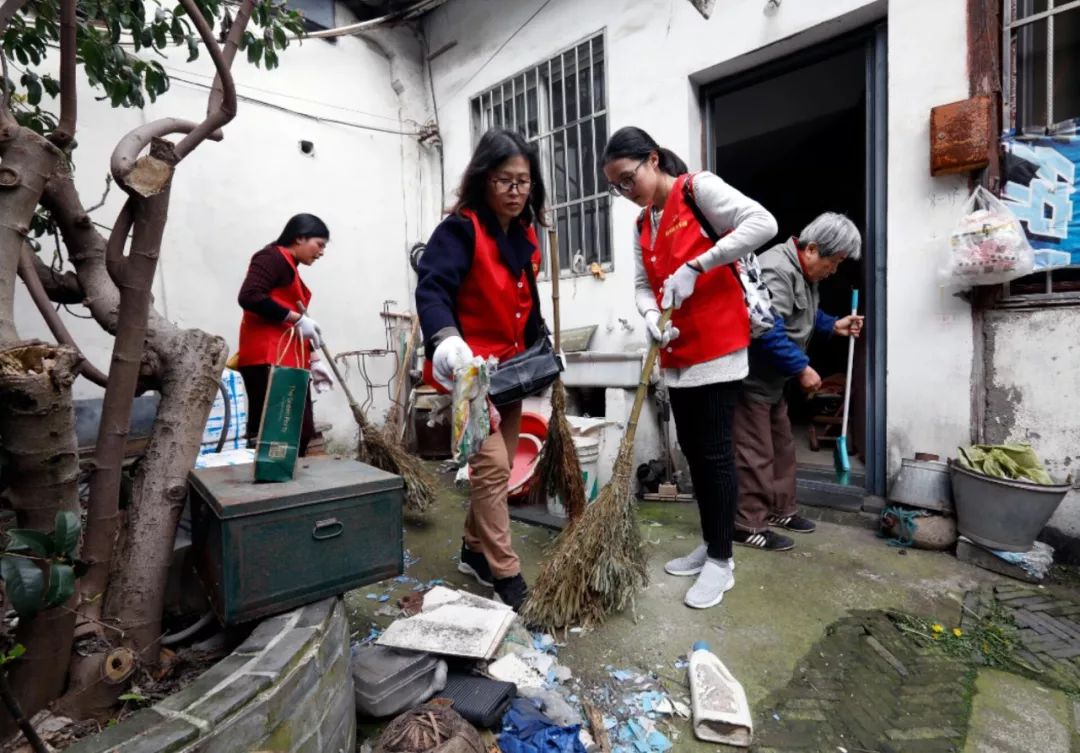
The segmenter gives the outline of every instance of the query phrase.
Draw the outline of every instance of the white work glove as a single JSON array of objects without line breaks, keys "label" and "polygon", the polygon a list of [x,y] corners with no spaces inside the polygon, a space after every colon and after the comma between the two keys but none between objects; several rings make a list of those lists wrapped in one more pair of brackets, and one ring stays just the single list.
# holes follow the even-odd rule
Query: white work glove
[{"label": "white work glove", "polygon": [[310,364],[310,372],[312,385],[316,392],[321,394],[326,388],[333,389],[333,382],[332,373],[328,367],[323,363],[321,359],[313,359]]},{"label": "white work glove", "polygon": [[679,337],[680,331],[668,320],[662,333],[659,326],[661,315],[659,311],[653,309],[646,312],[644,316],[647,332],[650,340],[659,344],[660,347],[665,347],[672,341]]},{"label": "white work glove", "polygon": [[473,357],[471,349],[460,336],[450,336],[441,342],[434,351],[432,364],[434,377],[445,389],[452,390],[456,370],[465,366]]},{"label": "white work glove", "polygon": [[668,277],[663,286],[663,294],[661,305],[664,309],[673,308],[678,309],[692,294],[697,281],[702,273],[688,264],[683,264],[678,270]]},{"label": "white work glove", "polygon": [[322,347],[321,330],[319,324],[308,315],[304,314],[293,324],[294,327],[303,338],[309,341],[312,346],[317,349]]}]

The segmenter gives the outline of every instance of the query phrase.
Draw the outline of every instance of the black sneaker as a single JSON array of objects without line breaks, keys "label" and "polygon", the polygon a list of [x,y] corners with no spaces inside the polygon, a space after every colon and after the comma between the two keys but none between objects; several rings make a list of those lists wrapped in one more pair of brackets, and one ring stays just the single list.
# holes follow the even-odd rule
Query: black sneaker
[{"label": "black sneaker", "polygon": [[795,544],[792,539],[769,530],[758,533],[753,533],[736,530],[733,539],[736,544],[768,551],[785,551],[793,549]]},{"label": "black sneaker", "polygon": [[463,542],[458,567],[459,572],[473,577],[479,585],[489,588],[493,587],[493,576],[488,563],[484,554],[470,550]]},{"label": "black sneaker", "polygon": [[503,603],[511,607],[515,612],[519,611],[528,596],[527,584],[522,576],[519,574],[511,577],[494,579],[494,589],[496,594]]},{"label": "black sneaker", "polygon": [[771,516],[768,520],[769,526],[779,527],[792,532],[801,533],[813,533],[816,529],[816,524],[812,521],[798,514],[794,514],[783,517]]}]

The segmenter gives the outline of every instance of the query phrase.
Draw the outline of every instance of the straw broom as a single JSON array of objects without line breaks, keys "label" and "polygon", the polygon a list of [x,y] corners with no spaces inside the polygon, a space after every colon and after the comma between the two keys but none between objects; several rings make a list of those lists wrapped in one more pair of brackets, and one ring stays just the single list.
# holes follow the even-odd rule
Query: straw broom
[{"label": "straw broom", "polygon": [[[419,459],[407,452],[384,428],[373,425],[367,418],[349,389],[324,338],[321,348],[324,356],[344,392],[355,420],[359,428],[358,457],[360,461],[403,478],[405,486],[405,504],[407,508],[416,512],[425,512],[435,502],[435,489],[433,480]],[[300,306],[301,313],[307,312]]]},{"label": "straw broom", "polygon": [[[535,472],[537,481],[530,490],[530,503],[543,505],[547,496],[558,496],[563,502],[571,522],[577,521],[584,511],[586,504],[586,495],[583,477],[566,414],[566,392],[560,375],[552,387],[551,410],[547,436]],[[556,352],[561,354],[561,341],[559,281],[559,256],[556,232],[552,229],[548,233],[551,272],[554,333],[554,345]]]},{"label": "straw broom", "polygon": [[[654,343],[647,355],[631,413],[609,483],[602,488],[596,501],[589,505],[578,522],[564,530],[556,541],[551,556],[544,565],[521,613],[527,624],[550,630],[577,624],[586,625],[600,623],[610,612],[623,609],[648,582],[646,553],[636,518],[637,502],[632,490],[633,442],[652,371],[658,356],[659,345]],[[670,319],[670,311],[665,311],[659,324],[661,331]]]}]

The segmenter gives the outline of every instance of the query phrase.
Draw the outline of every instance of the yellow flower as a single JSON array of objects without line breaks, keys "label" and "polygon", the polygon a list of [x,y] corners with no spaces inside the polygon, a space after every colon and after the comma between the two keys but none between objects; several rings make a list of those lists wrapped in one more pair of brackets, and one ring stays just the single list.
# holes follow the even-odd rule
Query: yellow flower
[{"label": "yellow flower", "polygon": [[963,634],[962,630],[959,628],[955,628],[951,631],[955,637],[960,638]]},{"label": "yellow flower", "polygon": [[938,623],[934,623],[931,628],[934,633],[939,634],[944,631],[944,627]]}]

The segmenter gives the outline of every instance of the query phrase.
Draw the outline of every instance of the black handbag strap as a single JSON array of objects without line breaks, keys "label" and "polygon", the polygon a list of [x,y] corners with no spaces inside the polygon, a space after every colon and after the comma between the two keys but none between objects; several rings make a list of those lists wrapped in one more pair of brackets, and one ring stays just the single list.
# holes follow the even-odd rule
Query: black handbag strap
[{"label": "black handbag strap", "polygon": [[[692,186],[693,178],[699,173],[692,173],[687,175],[682,188],[684,200],[697,221],[711,241],[715,244],[723,237],[716,230],[705,216],[695,199]],[[738,272],[734,262],[728,265],[736,279],[745,290],[742,279]]]}]

